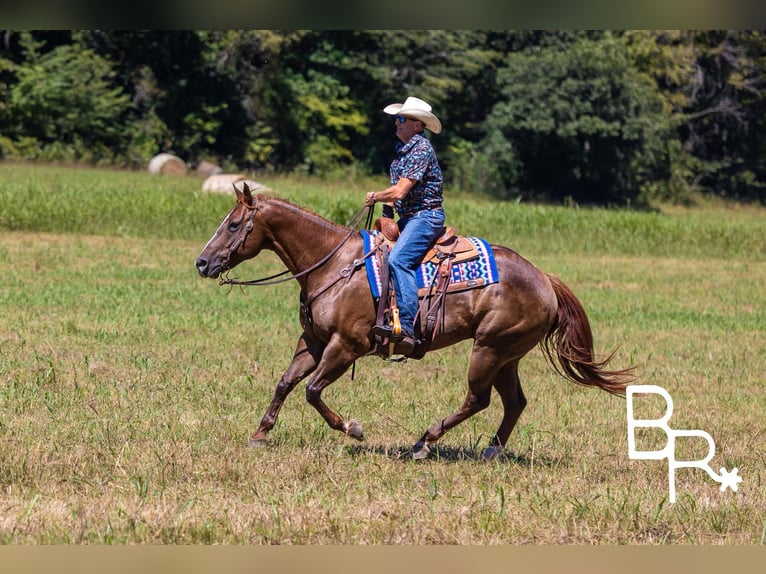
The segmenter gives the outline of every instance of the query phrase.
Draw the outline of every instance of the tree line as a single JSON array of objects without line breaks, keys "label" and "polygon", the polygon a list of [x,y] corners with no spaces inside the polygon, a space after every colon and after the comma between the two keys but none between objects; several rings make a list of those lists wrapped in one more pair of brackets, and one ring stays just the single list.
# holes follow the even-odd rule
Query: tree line
[{"label": "tree line", "polygon": [[324,175],[385,173],[396,142],[391,118],[380,111],[386,105],[414,94],[430,102],[446,129],[433,139],[448,185],[504,199],[642,206],[655,199],[685,201],[699,193],[764,203],[766,195],[766,32],[745,30],[504,31],[454,30],[217,30],[211,31],[5,30],[0,45],[0,154],[3,158],[81,162],[142,168],[155,153],[172,152],[192,164],[206,159],[231,169]]}]

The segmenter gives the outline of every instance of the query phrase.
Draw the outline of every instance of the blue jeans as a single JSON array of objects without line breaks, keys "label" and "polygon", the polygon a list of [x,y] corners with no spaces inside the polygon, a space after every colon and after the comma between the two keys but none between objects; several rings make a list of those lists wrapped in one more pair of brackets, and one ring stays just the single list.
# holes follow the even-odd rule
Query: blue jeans
[{"label": "blue jeans", "polygon": [[399,218],[400,235],[389,257],[389,266],[396,293],[400,315],[400,321],[403,333],[414,333],[414,322],[419,309],[417,277],[416,273],[424,255],[444,230],[445,213],[442,209],[418,211],[411,216]]}]

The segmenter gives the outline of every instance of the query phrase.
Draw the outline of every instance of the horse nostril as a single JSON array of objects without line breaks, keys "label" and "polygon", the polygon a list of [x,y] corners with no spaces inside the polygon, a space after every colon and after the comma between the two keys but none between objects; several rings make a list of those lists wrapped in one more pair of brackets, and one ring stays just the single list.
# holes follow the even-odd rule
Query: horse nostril
[{"label": "horse nostril", "polygon": [[200,257],[196,260],[195,264],[200,274],[203,274],[206,269],[208,265],[208,263],[206,259]]}]

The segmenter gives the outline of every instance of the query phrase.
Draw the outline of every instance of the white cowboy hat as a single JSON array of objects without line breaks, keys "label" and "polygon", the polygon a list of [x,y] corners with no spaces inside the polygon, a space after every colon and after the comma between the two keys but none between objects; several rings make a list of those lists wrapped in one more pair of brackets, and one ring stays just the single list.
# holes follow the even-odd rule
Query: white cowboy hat
[{"label": "white cowboy hat", "polygon": [[415,97],[409,97],[402,103],[396,103],[388,105],[383,109],[384,113],[391,115],[402,115],[415,118],[423,122],[426,128],[436,134],[441,133],[442,127],[440,120],[431,112],[432,107],[427,102]]}]

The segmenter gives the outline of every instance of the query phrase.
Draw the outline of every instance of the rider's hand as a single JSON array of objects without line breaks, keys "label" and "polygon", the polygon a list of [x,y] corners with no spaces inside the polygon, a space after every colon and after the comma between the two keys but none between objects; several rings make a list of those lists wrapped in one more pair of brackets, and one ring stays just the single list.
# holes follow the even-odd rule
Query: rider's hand
[{"label": "rider's hand", "polygon": [[375,192],[369,192],[366,194],[365,205],[365,206],[370,207],[372,207],[375,203]]}]

